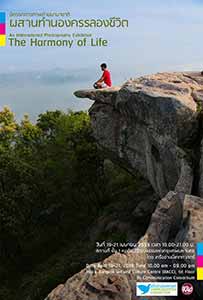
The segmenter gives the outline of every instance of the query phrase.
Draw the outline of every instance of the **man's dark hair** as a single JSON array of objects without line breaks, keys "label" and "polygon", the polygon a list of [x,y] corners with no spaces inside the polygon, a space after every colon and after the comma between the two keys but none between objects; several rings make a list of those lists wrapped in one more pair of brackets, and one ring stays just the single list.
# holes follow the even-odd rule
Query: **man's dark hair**
[{"label": "man's dark hair", "polygon": [[107,64],[106,63],[102,63],[101,66],[101,68],[105,68],[106,69],[107,68]]}]

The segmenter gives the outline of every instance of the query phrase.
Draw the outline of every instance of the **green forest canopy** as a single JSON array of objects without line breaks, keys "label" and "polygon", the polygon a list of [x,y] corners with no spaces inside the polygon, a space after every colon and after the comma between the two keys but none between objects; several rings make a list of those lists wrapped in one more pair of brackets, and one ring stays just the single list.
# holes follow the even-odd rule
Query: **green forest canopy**
[{"label": "green forest canopy", "polygon": [[[129,174],[123,171],[114,169],[108,174],[104,174],[104,155],[97,147],[93,137],[88,114],[84,112],[74,112],[48,111],[38,117],[36,124],[32,123],[26,114],[19,125],[16,121],[13,113],[8,107],[4,107],[0,114],[0,267],[0,299],[13,300],[23,299],[36,300],[41,299],[60,282],[79,270],[83,265],[74,266],[74,254],[78,260],[81,253],[88,250],[83,247],[83,242],[88,226],[96,219],[107,204],[112,201],[112,195],[120,189],[127,187],[134,182]],[[73,245],[77,244],[76,240],[81,242],[73,249]],[[69,264],[68,270],[62,265]],[[64,249],[65,257],[60,253]],[[70,251],[70,258],[66,257]]]}]

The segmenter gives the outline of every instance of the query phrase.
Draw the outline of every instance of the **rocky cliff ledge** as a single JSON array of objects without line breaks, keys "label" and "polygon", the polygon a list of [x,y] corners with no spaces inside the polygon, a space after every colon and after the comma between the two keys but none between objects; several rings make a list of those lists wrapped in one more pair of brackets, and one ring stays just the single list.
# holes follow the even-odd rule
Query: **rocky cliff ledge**
[{"label": "rocky cliff ledge", "polygon": [[79,91],[75,92],[76,97],[89,98],[95,101],[90,110],[90,115],[95,137],[98,143],[112,159],[126,168],[132,173],[139,170],[142,175],[149,180],[155,191],[162,197],[169,191],[174,189],[180,175],[182,169],[188,169],[192,164],[190,155],[194,146],[198,143],[199,133],[199,125],[198,110],[200,106],[200,102],[203,98],[203,76],[195,73],[163,73],[144,77],[126,82],[121,88]]},{"label": "rocky cliff ledge", "polygon": [[[92,99],[94,102],[89,112],[95,137],[99,146],[104,150],[109,157],[133,174],[138,170],[143,176],[149,180],[156,193],[162,198],[152,216],[150,225],[141,242],[160,242],[175,241],[198,242],[203,240],[203,186],[203,159],[202,124],[203,76],[199,73],[162,73],[128,81],[121,87],[98,90],[84,90],[75,92],[76,97]],[[93,264],[91,273],[87,268],[77,274],[51,292],[46,300],[111,300],[126,300],[139,299],[135,295],[135,278],[132,274],[112,275],[111,272],[96,272]],[[144,253],[131,251],[126,254],[114,254],[102,262],[100,268],[107,271],[106,264],[116,262],[122,265],[128,263],[145,263],[150,261]],[[195,282],[195,300],[202,296],[198,284]],[[144,271],[149,272],[146,267]],[[165,299],[163,296],[158,299]]]}]

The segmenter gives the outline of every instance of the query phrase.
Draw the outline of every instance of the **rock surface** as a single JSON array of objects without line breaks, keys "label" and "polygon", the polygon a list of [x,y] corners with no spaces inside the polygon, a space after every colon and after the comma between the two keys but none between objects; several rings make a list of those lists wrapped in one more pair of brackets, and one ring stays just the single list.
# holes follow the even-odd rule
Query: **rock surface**
[{"label": "rock surface", "polygon": [[[109,157],[133,174],[138,171],[150,182],[155,192],[162,198],[159,202],[155,211],[152,215],[150,224],[147,231],[140,241],[140,246],[142,243],[181,242],[195,243],[203,240],[203,199],[198,197],[198,193],[203,198],[203,152],[201,111],[203,98],[203,75],[194,73],[163,73],[144,77],[126,82],[123,86],[110,89],[77,91],[75,95],[82,98],[88,98],[95,101],[90,110],[91,121],[95,137],[99,146],[104,150]],[[118,253],[113,254],[103,261],[89,266],[60,285],[47,296],[46,300],[127,300],[140,299],[135,294],[136,281],[159,281],[157,275],[151,275],[146,263],[152,262],[146,252],[141,251],[139,246],[128,251],[124,254]],[[141,278],[132,272],[128,273],[124,272],[126,264],[136,266],[143,264],[142,272],[148,279]],[[194,299],[203,299],[202,291],[197,281],[193,282],[195,289]],[[113,273],[111,264],[120,264],[122,274]],[[139,215],[145,207],[142,202],[134,213]],[[190,258],[186,262],[195,263],[194,258]],[[153,262],[160,263],[159,258]],[[159,296],[160,300],[168,299]],[[182,248],[182,252],[186,253],[186,249]],[[177,263],[173,259],[170,263]],[[157,296],[149,298],[155,300]]]},{"label": "rock surface", "polygon": [[[112,255],[100,263],[93,264],[71,278],[64,284],[60,285],[47,296],[46,300],[111,300],[126,300],[139,299],[136,295],[135,291],[137,277],[133,274],[113,274],[112,269],[112,264],[120,264],[123,272],[125,269],[124,265],[143,265],[142,272],[145,276],[149,276],[150,281],[156,281],[156,277],[151,276],[145,264],[151,262],[139,247],[124,254],[117,253]],[[197,242],[203,240],[203,231],[200,229],[203,224],[203,199],[196,197],[173,192],[169,192],[160,202],[155,212],[152,216],[151,223],[145,235],[140,241],[140,243],[151,243],[171,241],[172,237],[178,242]],[[198,297],[198,286],[194,286]],[[158,297],[163,300],[168,298]],[[150,299],[156,299],[156,297],[150,297]],[[154,260],[152,261],[157,263],[159,262]],[[193,260],[191,263],[195,263]],[[169,262],[174,263],[175,261]]]},{"label": "rock surface", "polygon": [[121,88],[113,88],[101,90],[94,90],[78,91],[74,94],[78,97],[86,97],[95,101],[90,110],[90,115],[95,137],[98,143],[114,161],[118,162],[132,173],[139,170],[142,175],[149,180],[152,186],[159,196],[163,197],[168,191],[173,190],[179,178],[182,166],[187,164],[189,166],[190,162],[185,150],[190,150],[191,143],[195,140],[198,133],[198,112],[197,95],[202,92],[203,86],[203,77],[197,75],[193,73],[164,73],[144,77],[126,82]]}]

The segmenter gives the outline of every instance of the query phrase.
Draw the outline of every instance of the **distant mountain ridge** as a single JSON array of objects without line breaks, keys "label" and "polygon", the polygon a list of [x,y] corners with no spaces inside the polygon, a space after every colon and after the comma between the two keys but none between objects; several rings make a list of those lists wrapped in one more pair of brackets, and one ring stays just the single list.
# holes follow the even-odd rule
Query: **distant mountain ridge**
[{"label": "distant mountain ridge", "polygon": [[59,68],[55,68],[50,70],[33,71],[9,72],[5,73],[0,73],[0,87],[15,86],[23,85],[25,83],[37,84],[54,85],[58,85],[63,84],[67,82],[80,82],[87,81],[89,77],[90,81],[91,79],[91,70],[83,70],[85,69],[77,70],[70,70]]}]

